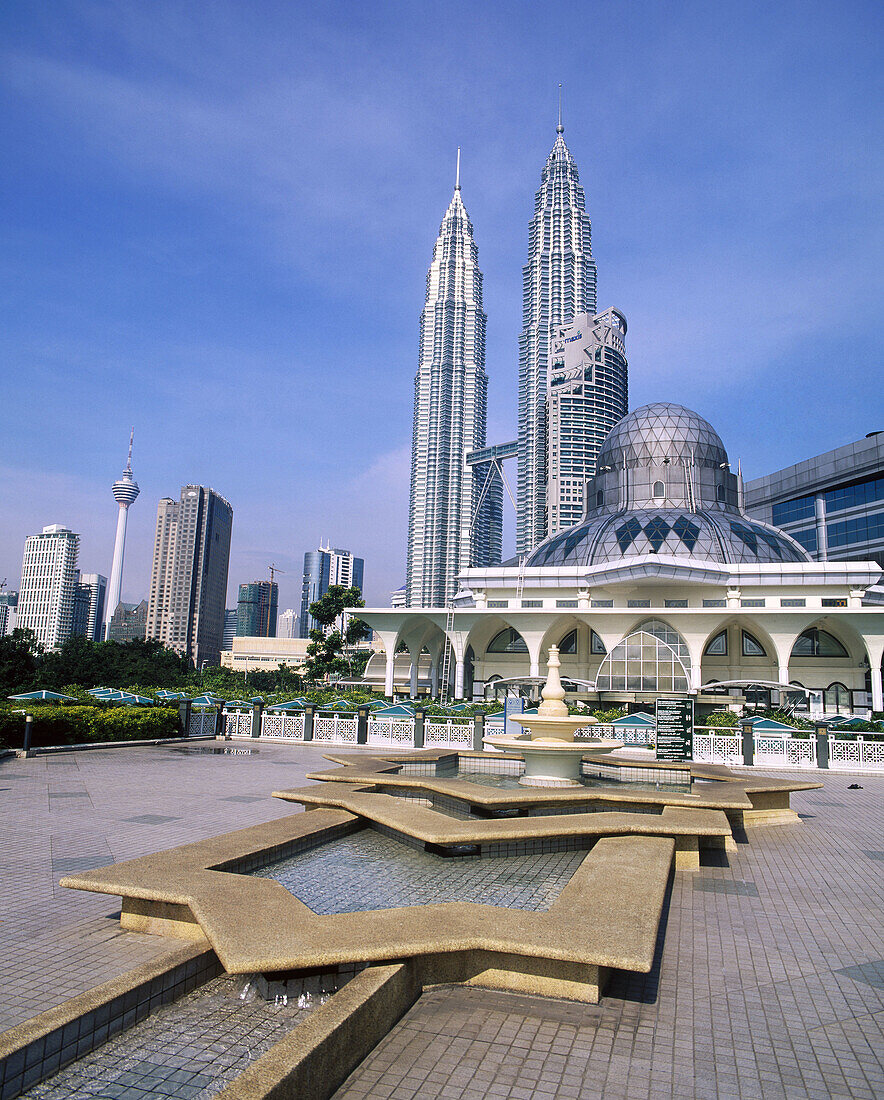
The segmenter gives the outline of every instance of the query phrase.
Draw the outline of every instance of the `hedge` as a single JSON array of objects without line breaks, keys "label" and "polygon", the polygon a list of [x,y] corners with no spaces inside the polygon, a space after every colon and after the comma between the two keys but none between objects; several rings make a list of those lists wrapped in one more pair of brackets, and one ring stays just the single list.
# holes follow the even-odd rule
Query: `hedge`
[{"label": "hedge", "polygon": [[[136,708],[132,707],[104,708],[92,706],[55,705],[29,708],[28,712],[33,716],[31,743],[33,747],[42,747],[95,742],[150,740],[177,737],[181,732],[178,709],[169,708]],[[0,743],[13,748],[22,748],[24,736],[24,718],[22,713],[6,709],[0,712]]]}]

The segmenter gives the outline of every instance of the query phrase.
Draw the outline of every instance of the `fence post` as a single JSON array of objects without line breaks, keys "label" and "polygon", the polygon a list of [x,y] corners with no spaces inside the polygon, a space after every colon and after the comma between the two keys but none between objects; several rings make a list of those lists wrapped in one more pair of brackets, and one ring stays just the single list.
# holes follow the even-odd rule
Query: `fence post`
[{"label": "fence post", "polygon": [[357,744],[367,744],[368,724],[370,709],[367,704],[357,706]]},{"label": "fence post", "polygon": [[415,707],[414,726],[414,748],[423,748],[425,744],[425,721],[426,713],[425,708],[419,707]]},{"label": "fence post", "polygon": [[473,750],[479,752],[483,751],[483,744],[485,717],[485,714],[479,714],[474,716],[473,723]]},{"label": "fence post", "polygon": [[815,730],[817,757],[817,767],[821,769],[829,769],[829,729],[825,726],[817,725]]},{"label": "fence post", "polygon": [[33,716],[29,714],[25,714],[24,720],[23,750],[25,758],[30,757],[32,738],[32,730]]},{"label": "fence post", "polygon": [[192,700],[185,700],[179,704],[179,717],[182,724],[182,732],[184,737],[189,737],[190,729],[190,719],[192,707]]},{"label": "fence post", "polygon": [[251,738],[260,738],[262,730],[262,723],[263,703],[252,703]]},{"label": "fence post", "polygon": [[316,710],[316,706],[312,704],[308,704],[304,709],[304,742],[313,740],[314,721]]},{"label": "fence post", "polygon": [[745,719],[740,719],[740,725],[742,741],[742,754],[744,766],[754,766],[754,732],[751,720]]}]

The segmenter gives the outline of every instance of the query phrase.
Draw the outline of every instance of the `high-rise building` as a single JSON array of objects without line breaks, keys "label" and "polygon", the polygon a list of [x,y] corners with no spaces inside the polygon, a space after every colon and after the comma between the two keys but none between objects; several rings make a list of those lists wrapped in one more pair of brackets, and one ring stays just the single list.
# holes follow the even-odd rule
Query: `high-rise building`
[{"label": "high-rise building", "polygon": [[180,499],[162,498],[158,506],[147,624],[147,637],[156,639],[193,662],[196,668],[220,662],[233,514],[232,506],[214,490],[197,485],[182,487]]},{"label": "high-rise building", "polygon": [[357,587],[361,592],[363,587],[364,559],[356,557],[349,550],[319,546],[318,550],[305,552],[300,613],[300,636],[305,639],[317,625],[308,612],[310,604],[320,599],[331,585],[340,585],[344,587]]},{"label": "high-rise building", "polygon": [[92,641],[101,641],[104,633],[104,612],[107,583],[107,578],[99,574],[78,574],[75,590],[71,632],[73,636],[84,637]]},{"label": "high-rise building", "polygon": [[270,581],[257,581],[239,585],[236,637],[275,637],[278,601],[278,584]]},{"label": "high-rise building", "polygon": [[17,625],[18,591],[0,591],[0,637],[11,634]]},{"label": "high-rise building", "polygon": [[785,530],[817,560],[873,561],[884,567],[884,432],[871,432],[864,438],[745,484],[745,506],[748,514]]},{"label": "high-rise building", "polygon": [[107,587],[106,612],[106,622],[110,619],[120,601],[121,593],[128,511],[129,506],[136,500],[140,492],[139,486],[134,480],[131,467],[132,449],[134,437],[134,428],[131,433],[126,467],[121,477],[112,485],[112,492],[119,505],[119,509],[110,581]]},{"label": "high-rise building", "polygon": [[28,537],[25,544],[18,604],[18,627],[33,631],[39,643],[48,649],[59,648],[71,635],[80,536],[61,524],[54,524],[43,528],[42,533]]},{"label": "high-rise building", "polygon": [[580,314],[596,315],[596,267],[591,252],[591,229],[577,167],[565,142],[560,112],[556,139],[543,171],[541,185],[535,196],[535,211],[529,227],[529,256],[523,271],[523,327],[519,341],[519,451],[516,553],[526,554],[547,535],[547,420],[548,368],[551,342],[558,327],[570,324]]},{"label": "high-rise building", "polygon": [[420,353],[415,385],[406,592],[407,606],[444,606],[455,593],[457,574],[464,568],[498,562],[501,548],[501,485],[497,479],[487,486],[482,472],[466,465],[465,455],[486,445],[487,377],[485,370],[485,342],[486,320],[482,299],[482,281],[473,229],[461,198],[459,156],[455,190],[441,225],[426,282],[426,297],[420,323]]},{"label": "high-rise building", "polygon": [[289,608],[277,617],[277,630],[276,637],[283,639],[299,638],[300,618],[299,613],[294,609]]},{"label": "high-rise building", "polygon": [[553,333],[550,350],[547,419],[548,520],[547,536],[580,522],[583,516],[585,481],[596,474],[596,458],[605,436],[628,411],[627,362],[625,352],[626,318],[617,310],[612,308],[596,315],[580,314],[570,324],[558,326]]},{"label": "high-rise building", "polygon": [[140,639],[145,639],[146,633],[148,603],[145,599],[137,604],[120,602],[108,621],[106,631],[106,640],[124,644]]},{"label": "high-rise building", "polygon": [[238,608],[226,609],[224,615],[224,628],[222,638],[222,652],[232,650],[233,640],[237,635],[237,626]]}]

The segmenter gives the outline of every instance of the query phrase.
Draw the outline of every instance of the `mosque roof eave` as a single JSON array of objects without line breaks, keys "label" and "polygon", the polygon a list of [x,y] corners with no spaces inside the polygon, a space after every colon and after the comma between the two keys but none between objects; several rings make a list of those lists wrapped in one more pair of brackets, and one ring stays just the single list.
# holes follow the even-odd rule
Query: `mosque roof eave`
[{"label": "mosque roof eave", "polygon": [[671,555],[658,554],[626,556],[616,561],[587,566],[489,567],[464,570],[459,577],[461,587],[471,589],[506,589],[515,587],[548,588],[567,588],[642,582],[659,584],[675,582],[682,584],[776,586],[800,584],[850,586],[856,588],[867,588],[878,583],[883,571],[875,562],[795,562],[730,564]]}]

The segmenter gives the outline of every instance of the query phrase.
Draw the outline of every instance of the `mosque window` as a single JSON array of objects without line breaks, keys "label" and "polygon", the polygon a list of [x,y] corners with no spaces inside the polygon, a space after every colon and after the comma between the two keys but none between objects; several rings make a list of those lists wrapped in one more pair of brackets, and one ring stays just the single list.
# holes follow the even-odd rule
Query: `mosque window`
[{"label": "mosque window", "polygon": [[593,630],[591,630],[591,636],[590,649],[592,654],[597,655],[605,655],[607,651],[604,643],[600,636]]},{"label": "mosque window", "polygon": [[742,655],[746,657],[767,657],[766,652],[760,642],[751,634],[744,630],[742,633]]},{"label": "mosque window", "polygon": [[602,490],[598,490],[596,496],[596,506],[600,508],[604,503],[604,493]]},{"label": "mosque window", "polygon": [[491,641],[487,647],[486,653],[528,653],[525,641],[515,629],[509,627],[499,632]]},{"label": "mosque window", "polygon": [[[640,629],[625,638],[615,646],[602,662],[596,681],[598,691],[686,691],[688,686],[690,661],[688,657],[683,658],[671,644],[656,634],[651,634],[645,629]],[[683,646],[677,634],[663,624],[657,624],[652,621],[651,626],[661,626]]]},{"label": "mosque window", "polygon": [[663,481],[655,481],[653,487],[653,498],[661,498],[665,496],[665,487]]},{"label": "mosque window", "polygon": [[792,656],[821,657],[837,657],[844,658],[850,656],[840,641],[826,631],[814,627],[805,631],[800,635],[792,649]]},{"label": "mosque window", "polygon": [[720,502],[724,502],[726,498],[725,489],[723,485],[719,484],[716,490],[717,500]]},{"label": "mosque window", "polygon": [[705,648],[704,653],[705,656],[728,656],[728,646],[727,631],[723,630],[708,642]]},{"label": "mosque window", "polygon": [[577,654],[577,630],[573,629],[563,637],[559,643],[558,648],[561,654]]},{"label": "mosque window", "polygon": [[850,709],[850,693],[844,684],[839,682],[834,682],[824,691],[824,709],[828,712],[836,711],[837,712]]}]

